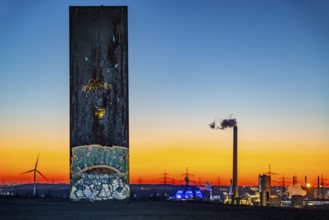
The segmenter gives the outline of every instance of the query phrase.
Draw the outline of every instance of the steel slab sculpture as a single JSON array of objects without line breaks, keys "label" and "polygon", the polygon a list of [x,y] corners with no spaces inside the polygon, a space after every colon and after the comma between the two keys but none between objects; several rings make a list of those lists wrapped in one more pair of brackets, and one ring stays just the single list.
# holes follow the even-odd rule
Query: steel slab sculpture
[{"label": "steel slab sculpture", "polygon": [[91,200],[125,199],[129,198],[129,148],[128,93],[128,40],[127,7],[101,7],[70,7],[70,137],[70,178],[71,182],[70,199],[75,201],[84,199]]}]

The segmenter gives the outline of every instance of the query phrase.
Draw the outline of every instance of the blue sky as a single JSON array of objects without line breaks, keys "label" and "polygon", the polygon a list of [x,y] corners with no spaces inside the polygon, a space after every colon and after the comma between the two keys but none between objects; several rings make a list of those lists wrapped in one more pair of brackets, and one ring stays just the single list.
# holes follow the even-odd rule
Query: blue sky
[{"label": "blue sky", "polygon": [[177,116],[202,113],[211,120],[217,116],[225,117],[232,113],[238,117],[253,114],[266,117],[301,120],[301,118],[318,123],[328,124],[329,40],[328,3],[323,1],[137,1],[1,1],[1,65],[0,69],[1,77],[1,122],[14,115],[26,119],[31,116],[38,115],[48,119],[68,119],[68,5],[129,5],[129,62],[131,114],[164,118],[163,111]]},{"label": "blue sky", "polygon": [[[329,1],[312,1],[217,1],[213,0],[191,1],[178,0],[148,1],[14,1],[0,0],[0,11],[0,139],[16,131],[21,132],[32,129],[36,135],[45,129],[51,132],[69,131],[69,28],[68,5],[127,5],[129,17],[129,76],[130,108],[130,128],[132,144],[139,142],[134,140],[140,135],[167,135],[172,138],[180,131],[188,136],[208,131],[207,124],[217,117],[224,118],[232,114],[237,118],[239,126],[246,131],[245,136],[255,137],[261,133],[260,139],[268,140],[279,139],[284,136],[285,141],[313,142],[317,140],[328,145],[329,139]],[[287,132],[291,134],[291,139],[286,139]]]}]

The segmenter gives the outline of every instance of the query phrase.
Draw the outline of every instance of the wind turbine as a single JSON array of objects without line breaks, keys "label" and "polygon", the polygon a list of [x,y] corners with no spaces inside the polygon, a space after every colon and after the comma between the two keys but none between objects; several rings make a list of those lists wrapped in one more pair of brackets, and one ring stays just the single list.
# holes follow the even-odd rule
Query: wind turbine
[{"label": "wind turbine", "polygon": [[34,186],[33,193],[33,197],[35,197],[36,189],[36,173],[40,174],[43,178],[47,181],[46,177],[39,171],[38,172],[37,168],[39,157],[39,153],[38,155],[34,169],[27,171],[23,173],[21,173],[21,175],[32,172],[34,173]]}]

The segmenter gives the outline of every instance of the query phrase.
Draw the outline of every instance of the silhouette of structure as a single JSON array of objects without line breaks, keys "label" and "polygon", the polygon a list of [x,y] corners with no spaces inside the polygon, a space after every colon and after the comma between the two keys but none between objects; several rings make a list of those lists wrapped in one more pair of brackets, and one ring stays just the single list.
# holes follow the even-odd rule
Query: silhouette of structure
[{"label": "silhouette of structure", "polygon": [[160,178],[163,180],[163,184],[166,185],[167,185],[168,181],[167,180],[169,179],[168,174],[170,174],[166,172],[166,169],[164,173],[161,174],[164,175]]},{"label": "silhouette of structure", "polygon": [[263,173],[263,175],[267,175],[270,176],[274,175],[278,175],[278,174],[271,171],[271,166],[269,163],[269,168],[267,172]]},{"label": "silhouette of structure", "polygon": [[175,180],[177,179],[173,178],[172,179],[172,185],[175,185]]},{"label": "silhouette of structure", "polygon": [[235,125],[233,129],[233,180],[232,184],[233,184],[232,204],[238,204],[238,200],[237,202],[239,196],[238,193],[238,157],[238,129],[236,125]]},{"label": "silhouette of structure", "polygon": [[268,201],[271,194],[271,176],[263,174],[264,175],[259,175],[259,184],[260,198],[261,206],[267,206]]},{"label": "silhouette of structure", "polygon": [[220,126],[217,126],[215,121],[210,124],[209,125],[211,129],[220,129],[224,130],[226,128],[232,128],[233,126],[233,171],[232,186],[231,203],[234,204],[239,204],[238,185],[238,129],[236,119],[229,118],[231,119],[225,119],[221,121]]},{"label": "silhouette of structure", "polygon": [[39,158],[39,155],[38,155],[35,165],[34,169],[27,171],[23,173],[21,173],[22,175],[25,174],[32,172],[33,172],[34,176],[34,182],[33,193],[33,197],[35,197],[36,191],[36,174],[38,173],[40,175],[47,181],[46,177],[38,170],[37,169],[38,162]]},{"label": "silhouette of structure", "polygon": [[203,198],[203,194],[202,193],[199,189],[198,187],[192,186],[188,183],[190,183],[190,178],[188,177],[193,175],[188,172],[188,168],[186,168],[186,171],[183,175],[185,176],[184,181],[185,179],[185,186],[178,190],[177,191],[175,196],[176,200],[190,200],[201,199]]},{"label": "silhouette of structure", "polygon": [[323,174],[321,174],[321,179],[320,176],[318,176],[317,181],[317,199],[323,199],[324,201],[325,197],[325,187],[326,183],[325,182],[329,179],[323,178]]},{"label": "silhouette of structure", "polygon": [[186,187],[187,186],[191,185],[189,184],[190,182],[190,178],[189,177],[194,175],[192,173],[191,175],[188,171],[188,168],[186,168],[186,172],[183,174],[180,175],[185,176],[184,179]]}]

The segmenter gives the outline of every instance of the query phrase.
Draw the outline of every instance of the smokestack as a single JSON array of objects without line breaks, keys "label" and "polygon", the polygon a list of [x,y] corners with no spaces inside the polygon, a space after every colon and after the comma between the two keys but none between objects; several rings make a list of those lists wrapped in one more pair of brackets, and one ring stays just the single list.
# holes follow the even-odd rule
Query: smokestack
[{"label": "smokestack", "polygon": [[297,183],[297,176],[293,176],[293,185],[295,186]]},{"label": "smokestack", "polygon": [[307,188],[307,176],[305,176],[305,188]]},{"label": "smokestack", "polygon": [[238,204],[239,202],[238,197],[239,199],[238,190],[238,182],[237,159],[238,143],[237,123],[236,119],[229,118],[231,119],[225,119],[221,121],[220,126],[221,127],[217,126],[216,121],[215,121],[210,124],[209,125],[211,129],[221,129],[223,130],[227,128],[232,128],[233,126],[233,174],[231,202],[231,204]]},{"label": "smokestack", "polygon": [[317,191],[319,192],[317,192],[318,194],[317,196],[319,200],[320,198],[320,178],[318,175],[318,187]]},{"label": "smokestack", "polygon": [[236,204],[237,203],[238,193],[238,166],[237,162],[238,142],[238,129],[236,125],[234,125],[233,132],[233,191],[232,200],[232,204]]}]

